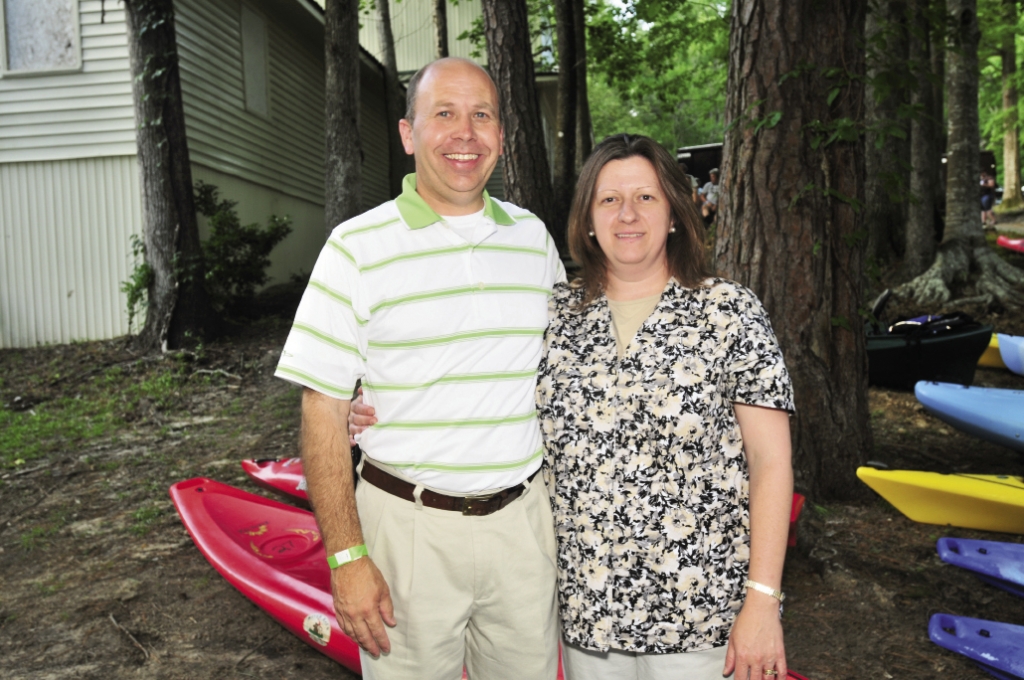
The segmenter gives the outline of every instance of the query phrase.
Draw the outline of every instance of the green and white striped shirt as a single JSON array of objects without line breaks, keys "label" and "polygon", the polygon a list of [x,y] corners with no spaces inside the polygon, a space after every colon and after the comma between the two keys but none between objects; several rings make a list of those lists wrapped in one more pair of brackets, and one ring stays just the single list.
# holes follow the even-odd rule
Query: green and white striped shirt
[{"label": "green and white striped shirt", "polygon": [[467,493],[516,485],[540,467],[543,452],[535,408],[535,385],[552,286],[566,277],[556,250],[541,220],[519,207],[484,196],[484,213],[471,243],[452,231],[415,191],[415,174],[405,178],[402,196],[337,226],[317,260],[281,356],[275,375],[339,399],[350,399],[357,379],[362,379],[364,400],[376,409],[378,424],[361,434],[360,445],[368,456],[397,468],[410,477],[435,489]]}]

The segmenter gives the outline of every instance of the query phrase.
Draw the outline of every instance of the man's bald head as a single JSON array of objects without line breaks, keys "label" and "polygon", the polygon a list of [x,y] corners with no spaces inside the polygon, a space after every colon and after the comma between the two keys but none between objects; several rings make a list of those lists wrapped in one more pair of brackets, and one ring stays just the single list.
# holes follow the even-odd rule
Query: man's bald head
[{"label": "man's bald head", "polygon": [[[421,81],[434,67],[441,67],[458,65],[474,68],[484,75],[494,89],[496,103],[498,102],[497,89],[492,79],[487,71],[471,60],[461,57],[446,57],[434,61],[424,66],[415,73],[407,85],[407,109],[405,113],[405,118],[411,126],[414,121],[417,96]],[[495,111],[496,115],[500,116],[500,111]]]}]

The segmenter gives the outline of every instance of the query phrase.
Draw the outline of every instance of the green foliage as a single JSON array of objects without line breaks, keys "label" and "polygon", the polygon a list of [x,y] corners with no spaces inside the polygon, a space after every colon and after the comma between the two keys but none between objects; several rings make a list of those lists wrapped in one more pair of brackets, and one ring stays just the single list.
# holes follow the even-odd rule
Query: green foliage
[{"label": "green foliage", "polygon": [[[530,23],[530,39],[534,49],[534,64],[536,72],[548,72],[554,69],[556,63],[554,6],[552,0],[526,0],[528,18]],[[469,55],[474,59],[486,59],[486,39],[482,14],[476,17],[468,30],[464,30],[456,39],[470,42],[472,48]],[[458,5],[458,0],[451,0],[451,4]]]},{"label": "green foliage", "polygon": [[[231,311],[251,300],[256,289],[267,282],[266,268],[270,265],[269,255],[273,248],[292,231],[290,218],[271,215],[265,228],[256,223],[243,225],[234,209],[238,202],[220,198],[217,187],[200,181],[195,184],[195,197],[197,212],[207,218],[210,229],[209,238],[202,243],[202,263],[186,262],[175,256],[174,261],[175,276],[180,281],[189,279],[201,263],[205,271],[205,287],[213,307],[219,311]],[[137,316],[147,307],[149,290],[154,281],[154,273],[147,261],[145,244],[138,235],[131,235],[131,243],[135,266],[128,281],[121,282],[120,290],[127,295],[126,303],[129,320],[129,333]]]},{"label": "green foliage", "polygon": [[[982,33],[979,49],[979,117],[983,146],[994,152],[997,164],[997,180],[1003,184],[1003,138],[1008,125],[1015,125],[1019,133],[1019,139],[1024,142],[1024,87],[1024,69],[1019,68],[1024,52],[1024,12],[1019,11],[1015,26],[1007,17],[1005,3],[1000,0],[978,0],[978,18]],[[1015,42],[1018,68],[1014,80],[1018,96],[1018,106],[1016,111],[1004,111],[1002,105],[1003,78],[1000,52],[1004,38],[1012,35]]]},{"label": "green foliage", "polygon": [[698,3],[667,0],[631,0],[620,2],[599,0],[588,6],[588,61],[591,110],[596,140],[618,132],[628,131],[649,135],[671,150],[681,146],[722,141],[724,133],[725,89],[727,71],[729,2]]},{"label": "green foliage", "polygon": [[217,187],[200,181],[196,183],[195,196],[197,211],[209,220],[210,236],[202,245],[206,274],[206,289],[214,307],[221,310],[251,299],[256,289],[268,280],[265,270],[270,264],[269,255],[273,248],[291,232],[290,218],[271,216],[265,228],[256,223],[242,225],[235,208],[238,202],[220,198]]},{"label": "green foliage", "polygon": [[135,316],[147,307],[148,299],[148,291],[154,280],[154,272],[145,258],[145,244],[138,234],[133,234],[130,238],[133,257],[135,264],[128,281],[121,282],[120,290],[128,296],[126,301],[128,316],[129,333],[131,333]]},{"label": "green foliage", "polygon": [[140,507],[132,515],[134,522],[128,529],[133,533],[142,537],[151,531],[153,524],[163,515],[163,509],[155,504],[151,504]]}]

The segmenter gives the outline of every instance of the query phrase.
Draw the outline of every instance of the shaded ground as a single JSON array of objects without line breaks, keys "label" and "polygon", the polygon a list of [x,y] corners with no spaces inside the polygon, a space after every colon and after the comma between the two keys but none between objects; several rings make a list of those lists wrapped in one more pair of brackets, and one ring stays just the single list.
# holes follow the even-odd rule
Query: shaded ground
[{"label": "shaded ground", "polygon": [[[173,510],[165,491],[172,482],[202,474],[260,493],[243,475],[237,463],[243,458],[294,455],[297,435],[299,391],[271,377],[288,322],[270,317],[191,355],[133,357],[120,341],[82,343],[0,353],[0,678],[342,678],[351,676],[273,622],[228,585],[196,551]],[[880,678],[988,678],[966,661],[929,643],[925,632],[929,615],[944,612],[1024,624],[1023,602],[937,560],[934,541],[942,535],[1021,541],[1020,537],[913,524],[876,496],[851,504],[810,504],[800,526],[800,545],[789,554],[784,587],[788,594],[785,619],[790,664],[814,680]],[[872,389],[871,406],[876,448],[870,457],[894,467],[1022,475],[1024,466],[1016,454],[957,433],[921,411],[911,394]],[[995,370],[979,370],[975,384],[1024,388],[1024,379]],[[1024,319],[1003,314],[991,319],[1002,330],[1024,335]]]}]

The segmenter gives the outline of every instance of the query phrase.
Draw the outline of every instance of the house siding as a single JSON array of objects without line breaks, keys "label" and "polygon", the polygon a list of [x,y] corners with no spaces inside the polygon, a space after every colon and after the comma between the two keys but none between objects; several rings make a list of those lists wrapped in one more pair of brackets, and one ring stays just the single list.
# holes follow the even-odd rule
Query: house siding
[{"label": "house siding", "polygon": [[107,2],[105,16],[101,24],[101,0],[81,0],[78,5],[81,30],[82,67],[80,72],[60,75],[29,75],[0,77],[0,163],[121,156],[135,153],[135,131],[124,12],[117,2]]},{"label": "house siding", "polygon": [[127,333],[127,316],[119,282],[126,281],[133,266],[128,239],[141,225],[141,196],[135,156],[97,158],[0,164],[0,348],[20,347],[77,340],[113,337]]},{"label": "house siding", "polygon": [[[424,0],[412,0],[403,2],[391,2],[390,7],[398,72],[405,73],[414,71],[436,58],[435,33],[431,3]],[[462,0],[458,5],[448,4],[447,11],[449,54],[470,59],[473,47],[469,40],[458,40],[458,36],[472,28],[473,21],[482,14],[481,0]],[[375,11],[360,15],[361,25],[359,36],[360,44],[379,60],[383,62],[383,51],[378,35],[378,22]],[[486,61],[486,52],[477,61],[483,65]]]}]

